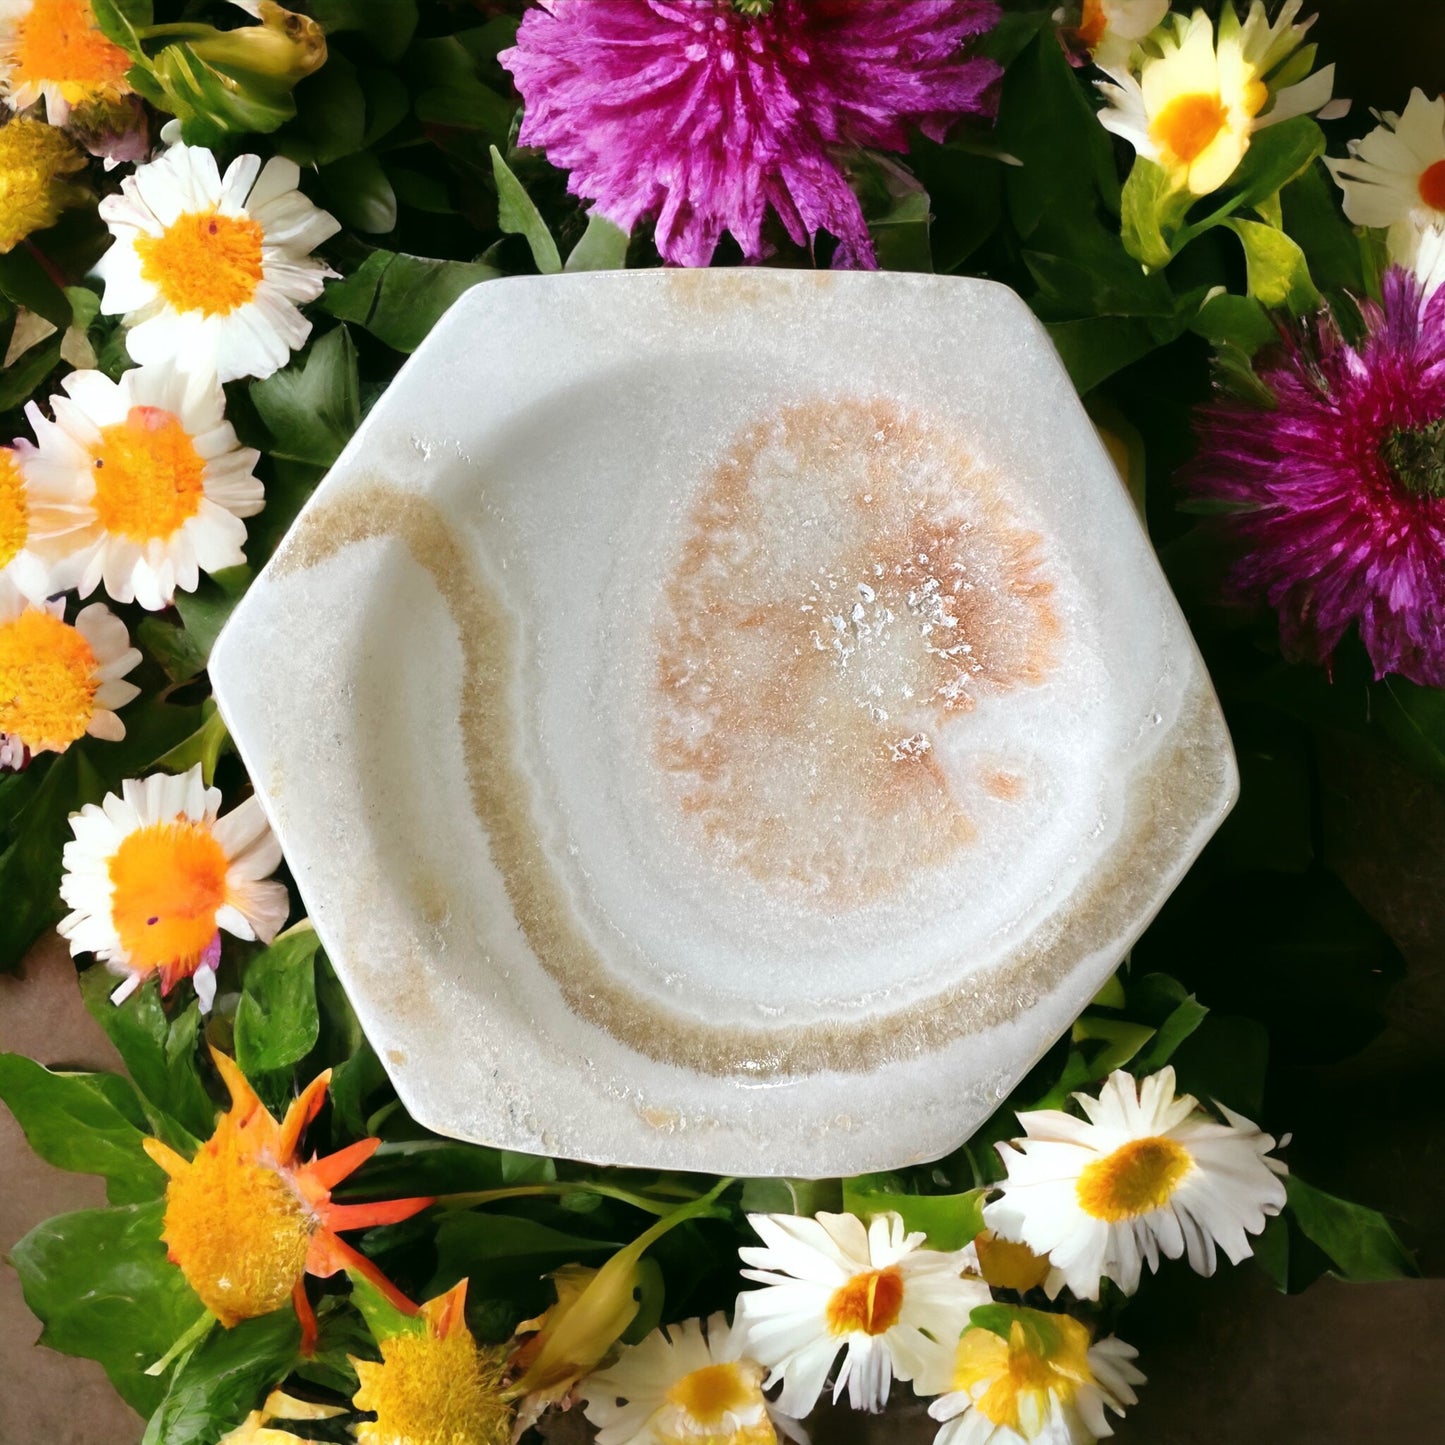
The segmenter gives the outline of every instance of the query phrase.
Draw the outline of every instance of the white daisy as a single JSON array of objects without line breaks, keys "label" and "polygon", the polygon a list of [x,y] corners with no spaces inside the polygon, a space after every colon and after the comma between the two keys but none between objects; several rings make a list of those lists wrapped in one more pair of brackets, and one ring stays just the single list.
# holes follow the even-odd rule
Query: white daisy
[{"label": "white daisy", "polygon": [[1417,264],[1420,243],[1426,232],[1445,225],[1445,98],[1428,99],[1422,90],[1413,89],[1403,114],[1377,113],[1382,124],[1361,139],[1349,143],[1349,157],[1325,162],[1343,192],[1343,210],[1354,224],[1388,229],[1389,258],[1407,268]]},{"label": "white daisy", "polygon": [[123,739],[126,728],[115,712],[139,694],[139,688],[123,679],[141,660],[141,653],[131,646],[125,625],[102,604],[94,604],[80,611],[72,626],[63,620],[64,602],[32,604],[12,582],[0,575],[0,768],[19,768],[28,756],[48,751],[62,752],[85,734],[112,741]]},{"label": "white daisy", "polygon": [[28,464],[34,449],[22,440],[12,448],[0,446],[0,583],[7,583],[32,602],[39,602],[74,585],[77,577],[74,564],[66,557],[63,542],[58,541],[73,525],[67,488],[57,488],[27,474]]},{"label": "white daisy", "polygon": [[1102,65],[1111,80],[1098,82],[1109,104],[1099,115],[1103,126],[1128,141],[1139,154],[1165,168],[1174,186],[1201,197],[1222,187],[1240,164],[1255,130],[1326,107],[1332,93],[1334,66],[1328,66],[1298,83],[1279,86],[1276,79],[1282,66],[1297,51],[1311,22],[1293,24],[1303,0],[1288,0],[1271,25],[1261,0],[1255,0],[1242,24],[1231,3],[1223,7],[1217,46],[1212,19],[1202,10],[1174,17],[1149,44],[1129,52],[1128,64],[1117,57]]},{"label": "white daisy", "polygon": [[1285,1203],[1284,1164],[1265,1157],[1276,1142],[1248,1120],[1219,1105],[1226,1122],[1216,1122],[1188,1095],[1176,1096],[1173,1069],[1168,1067],[1138,1082],[1121,1069],[1108,1077],[1098,1098],[1074,1094],[1087,1120],[1054,1109],[1018,1115],[1027,1137],[998,1147],[1008,1173],[1000,1198],[984,1206],[986,1224],[1003,1237],[1021,1241],[1037,1254],[1047,1255],[1059,1278],[1081,1299],[1097,1299],[1100,1280],[1108,1276],[1128,1294],[1137,1290],[1143,1263],[1156,1270],[1160,1253],[1174,1259],[1187,1251],[1191,1266],[1204,1276],[1214,1272],[1217,1244],[1235,1264],[1253,1253],[1247,1235],[1260,1232]]},{"label": "white daisy", "polygon": [[199,765],[181,775],[161,774],[123,782],[121,795],[108,794],[100,805],[90,804],[69,818],[75,839],[64,847],[61,897],[73,911],[58,925],[74,955],[92,951],[115,972],[129,975],[113,996],[119,1002],[149,976],[158,972],[163,992],[192,974],[204,1008],[210,1008],[221,928],[237,937],[271,942],[290,910],[285,885],[267,879],[281,861],[281,851],[254,795],[220,818],[221,790],[204,786]]},{"label": "white daisy", "polygon": [[930,1416],[945,1423],[935,1436],[935,1445],[1021,1445],[1041,1441],[1048,1445],[1088,1445],[1113,1433],[1105,1409],[1120,1415],[1138,1400],[1133,1388],[1146,1380],[1133,1363],[1138,1351],[1113,1336],[1091,1345],[1088,1327],[1070,1317],[1024,1309],[1011,1309],[1008,1338],[976,1325],[967,1329],[949,1355],[915,1386],[920,1394],[938,1394],[929,1407]]},{"label": "white daisy", "polygon": [[133,62],[125,50],[108,39],[97,26],[90,0],[0,0],[0,94],[15,111],[22,111],[44,99],[46,118],[53,125],[65,124],[74,105],[114,104],[131,91],[125,77]]},{"label": "white daisy", "polygon": [[1071,31],[1071,37],[1102,69],[1126,65],[1133,48],[1161,24],[1169,12],[1171,0],[1083,0],[1078,26]]},{"label": "white daisy", "polygon": [[924,1233],[908,1234],[898,1213],[875,1216],[867,1228],[852,1214],[821,1214],[812,1219],[783,1215],[751,1215],[748,1219],[766,1247],[742,1247],[743,1275],[768,1287],[738,1296],[735,1328],[745,1332],[744,1350],[771,1370],[764,1388],[783,1382],[777,1405],[787,1416],[802,1419],[813,1409],[839,1352],[847,1348],[832,1395],[836,1401],[846,1386],[852,1407],[877,1412],[887,1401],[891,1380],[913,1380],[941,1343],[956,1340],[971,1310],[991,1298],[988,1286],[979,1279],[972,1248],[949,1253],[922,1248]]},{"label": "white daisy", "polygon": [[305,342],[312,328],[296,305],[317,298],[332,270],[309,253],[339,229],[339,223],[298,191],[299,169],[291,160],[243,155],[233,161],[222,178],[211,151],[178,143],[122,181],[121,193],[101,200],[100,213],[116,239],[95,268],[105,282],[102,311],[124,314],[129,354],[142,364],[183,356],[189,369],[212,366],[221,380],[272,375]]},{"label": "white daisy", "polygon": [[584,1379],[578,1389],[587,1419],[598,1427],[597,1445],[776,1445],[779,1427],[792,1438],[801,1437],[797,1421],[773,1416],[762,1392],[763,1365],[744,1357],[741,1331],[730,1330],[722,1312],[705,1321],[691,1320],[654,1331],[637,1345],[625,1350],[615,1364]]},{"label": "white daisy", "polygon": [[260,453],[241,446],[224,415],[225,395],[213,375],[167,363],[129,369],[115,382],[99,371],[74,371],[61,381],[66,395],[52,397],[53,422],[32,402],[26,407],[38,444],[23,460],[28,480],[51,498],[68,498],[69,529],[53,535],[49,545],[63,548],[66,574],[84,597],[102,583],[110,598],[155,610],[170,605],[176,590],[194,591],[200,575],[243,563],[246,528],[241,519],[259,513],[265,501],[261,482],[252,474]]}]

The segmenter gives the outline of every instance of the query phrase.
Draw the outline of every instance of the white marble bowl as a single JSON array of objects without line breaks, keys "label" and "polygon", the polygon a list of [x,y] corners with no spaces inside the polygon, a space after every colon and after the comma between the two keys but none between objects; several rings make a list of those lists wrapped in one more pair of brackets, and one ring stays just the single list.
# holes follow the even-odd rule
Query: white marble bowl
[{"label": "white marble bowl", "polygon": [[825,1176],[901,1166],[960,1144],[1094,995],[1228,811],[1238,785],[1229,740],[1205,670],[1127,496],[1044,333],[1012,292],[981,280],[726,269],[618,273],[489,282],[460,299],[375,406],[227,627],[210,664],[219,702],[338,973],[408,1109],[436,1131],[499,1146],[613,1164],[759,1175]]}]

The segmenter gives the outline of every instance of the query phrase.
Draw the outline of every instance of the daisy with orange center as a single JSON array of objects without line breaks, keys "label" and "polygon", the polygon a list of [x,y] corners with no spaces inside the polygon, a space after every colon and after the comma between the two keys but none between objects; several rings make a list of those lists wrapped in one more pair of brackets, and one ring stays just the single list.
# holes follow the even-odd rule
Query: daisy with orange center
[{"label": "daisy with orange center", "polygon": [[0,769],[21,767],[29,756],[48,751],[63,752],[85,734],[112,741],[123,739],[126,729],[115,711],[137,696],[140,688],[122,679],[141,661],[141,653],[130,645],[125,625],[101,603],[82,609],[73,625],[65,623],[63,602],[32,604],[0,574]]},{"label": "daisy with orange center", "polygon": [[300,174],[297,164],[281,157],[238,156],[221,176],[211,151],[178,143],[122,181],[121,193],[103,199],[99,211],[116,239],[95,268],[105,283],[101,311],[124,314],[129,354],[143,364],[183,356],[189,369],[213,369],[222,382],[242,377],[266,377],[284,365],[312,330],[297,307],[320,296],[326,277],[336,274],[309,253],[340,228],[332,216],[314,206],[297,188]]},{"label": "daisy with orange center", "polygon": [[219,957],[221,928],[239,938],[271,942],[290,909],[285,885],[267,880],[280,861],[281,851],[254,795],[220,818],[221,791],[204,785],[199,764],[183,775],[160,774],[123,782],[121,795],[108,794],[101,805],[90,804],[69,818],[75,839],[64,847],[61,897],[73,911],[58,925],[75,955],[89,951],[127,978],[113,996],[118,1003],[151,975],[159,976],[162,993],[192,975],[204,1009],[214,995],[214,969]]},{"label": "daisy with orange center", "polygon": [[131,92],[125,77],[133,62],[127,52],[104,35],[97,24],[90,0],[0,0],[0,91],[13,109],[21,112],[44,98],[48,122],[63,125],[75,105],[113,105]]},{"label": "daisy with orange center", "polygon": [[480,1346],[465,1323],[464,1308],[468,1281],[462,1280],[453,1289],[421,1306],[413,1327],[379,1339],[381,1362],[351,1359],[360,1383],[352,1401],[356,1408],[377,1415],[353,1427],[359,1445],[507,1445],[512,1436],[513,1410],[504,1391],[506,1349]]},{"label": "daisy with orange center", "polygon": [[1066,27],[1064,34],[1066,40],[1102,67],[1126,63],[1131,50],[1161,23],[1169,12],[1169,0],[1082,0],[1076,24]]},{"label": "daisy with orange center", "polygon": [[224,1327],[273,1312],[292,1300],[303,1325],[303,1350],[314,1348],[316,1324],[303,1284],[306,1273],[323,1278],[349,1268],[365,1277],[397,1308],[409,1314],[416,1308],[366,1258],[341,1240],[338,1233],[407,1219],[434,1202],[428,1197],[345,1205],[331,1203],[331,1191],[364,1163],[381,1143],[377,1138],[364,1139],[334,1154],[304,1162],[298,1156],[301,1134],[323,1105],[331,1071],[319,1075],[301,1093],[278,1124],[232,1059],[212,1048],[212,1056],[230,1094],[231,1109],[219,1116],[214,1133],[189,1161],[154,1137],[145,1141],[146,1152],[169,1176],[162,1234],[171,1262],[178,1266],[201,1301]]},{"label": "daisy with orange center", "polygon": [[1167,1068],[1139,1082],[1118,1070],[1104,1083],[1099,1098],[1075,1094],[1085,1120],[1055,1109],[1020,1114],[1026,1138],[997,1146],[1007,1170],[1000,1198],[985,1206],[985,1222],[1001,1237],[1022,1242],[1053,1266],[1045,1286],[1054,1294],[1065,1284],[1078,1298],[1097,1299],[1101,1278],[1110,1278],[1128,1294],[1137,1289],[1144,1263],[1156,1270],[1160,1254],[1173,1259],[1185,1253],[1199,1274],[1213,1274],[1217,1244],[1235,1264],[1252,1254],[1248,1236],[1259,1233],[1285,1203],[1284,1164],[1266,1157],[1276,1142],[1243,1117],[1219,1105],[1222,1123],[1208,1115],[1191,1095],[1176,1095],[1173,1069]]},{"label": "daisy with orange center", "polygon": [[32,484],[68,498],[72,523],[63,540],[67,567],[83,597],[101,584],[112,599],[156,610],[171,604],[176,590],[194,591],[201,575],[244,563],[245,518],[262,510],[263,486],[252,473],[260,453],[241,446],[224,415],[225,395],[212,376],[168,363],[130,369],[115,382],[100,371],[75,371],[62,380],[65,395],[51,398],[52,421],[33,402],[26,409],[38,442],[24,463]]},{"label": "daisy with orange center", "polygon": [[892,1379],[914,1380],[941,1340],[956,1340],[973,1308],[990,1300],[989,1287],[977,1277],[977,1261],[971,1248],[950,1253],[923,1248],[923,1233],[907,1233],[899,1214],[876,1215],[868,1226],[851,1214],[821,1214],[811,1219],[785,1215],[749,1215],[749,1222],[767,1247],[742,1247],[743,1276],[767,1286],[738,1296],[735,1328],[742,1332],[744,1351],[771,1370],[763,1388],[783,1382],[777,1405],[784,1415],[800,1419],[810,1414],[839,1353],[847,1351],[834,1385],[835,1401],[846,1387],[852,1407],[876,1412],[886,1403]]}]

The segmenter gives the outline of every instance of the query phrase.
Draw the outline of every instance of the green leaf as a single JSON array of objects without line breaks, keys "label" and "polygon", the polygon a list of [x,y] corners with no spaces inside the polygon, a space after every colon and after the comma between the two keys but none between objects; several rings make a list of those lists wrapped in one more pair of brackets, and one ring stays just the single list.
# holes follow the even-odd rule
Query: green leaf
[{"label": "green leaf", "polygon": [[199,1002],[192,1000],[172,1021],[167,1018],[156,981],[150,980],[118,1006],[111,1003],[109,996],[119,980],[102,965],[93,966],[80,975],[81,999],[115,1046],[142,1097],[172,1127],[162,1130],[166,1142],[176,1148],[193,1149],[198,1139],[211,1135],[217,1107],[205,1090],[197,1067],[196,1050],[200,1026]]},{"label": "green leaf", "polygon": [[1046,324],[1046,328],[1079,394],[1085,395],[1118,371],[1156,350],[1160,343],[1153,328],[1143,319],[1125,316],[1099,316]]},{"label": "green leaf", "polygon": [[1168,1063],[1179,1048],[1203,1023],[1210,1010],[1191,995],[1180,1003],[1157,1029],[1151,1046],[1138,1057],[1134,1072],[1144,1075],[1157,1071]]},{"label": "green leaf", "polygon": [[70,325],[72,318],[71,305],[60,285],[50,275],[32,250],[25,246],[18,246],[7,253],[0,254],[0,294],[38,314],[63,331]]},{"label": "green leaf", "polygon": [[1375,717],[1384,734],[1403,756],[1421,773],[1445,783],[1445,689],[1420,687],[1394,675],[1384,679],[1374,691],[1379,703]]},{"label": "green leaf", "polygon": [[225,68],[202,57],[190,43],[171,43],[127,73],[129,82],[156,105],[180,118],[183,139],[189,144],[219,147],[231,136],[273,132],[296,115],[296,104],[290,88],[291,83],[243,74],[238,77]]},{"label": "green leaf", "polygon": [[202,780],[208,788],[212,785],[221,753],[230,745],[230,735],[213,699],[208,698],[202,706],[206,719],[195,732],[157,760],[157,767],[176,773],[183,773],[200,764]]},{"label": "green leaf", "polygon": [[1372,1209],[1333,1197],[1291,1174],[1287,1181],[1289,1211],[1302,1233],[1329,1257],[1339,1278],[1354,1282],[1382,1281],[1416,1276],[1420,1271],[1383,1216]]},{"label": "green leaf", "polygon": [[394,1195],[441,1195],[552,1181],[556,1178],[555,1163],[550,1159],[430,1138],[383,1142],[351,1189],[344,1185],[337,1195],[361,1192],[378,1198]]},{"label": "green leaf", "polygon": [[1255,1019],[1212,1012],[1176,1050],[1172,1058],[1180,1089],[1206,1102],[1221,1102],[1252,1119],[1258,1119],[1262,1109],[1264,1084],[1269,1052],[1269,1032]]},{"label": "green leaf", "polygon": [[1283,228],[1304,250],[1312,276],[1322,290],[1366,295],[1366,284],[1359,247],[1354,229],[1342,214],[1333,184],[1320,164],[1314,163],[1280,192]]},{"label": "green leaf", "polygon": [[494,268],[480,263],[429,259],[401,253],[380,250],[372,251],[352,275],[328,285],[320,305],[338,318],[358,324],[387,345],[405,353],[414,350],[455,300],[472,286],[502,274]]},{"label": "green leaf", "polygon": [[586,230],[569,255],[564,268],[569,273],[575,272],[625,269],[630,235],[594,210],[589,216]]},{"label": "green leaf", "polygon": [[60,1215],[44,1221],[16,1244],[11,1254],[29,1308],[45,1325],[39,1342],[63,1353],[95,1359],[104,1367],[116,1389],[140,1413],[149,1415],[166,1392],[162,1380],[144,1374],[202,1316],[203,1308],[177,1267],[168,1262],[161,1235],[164,1204],[159,1201]]},{"label": "green leaf", "polygon": [[954,1195],[912,1195],[867,1189],[874,1176],[864,1176],[857,1180],[845,1180],[843,1184],[844,1209],[866,1221],[875,1215],[888,1212],[899,1213],[908,1232],[923,1231],[931,1248],[942,1250],[957,1250],[972,1242],[984,1227],[982,1208],[988,1190],[981,1188]]},{"label": "green leaf", "polygon": [[1089,1082],[1096,1081],[1127,1065],[1155,1034],[1153,1027],[1127,1021],[1084,1015],[1073,1025],[1072,1038],[1075,1043],[1103,1043],[1104,1047],[1091,1057]]},{"label": "green leaf", "polygon": [[399,59],[406,50],[417,25],[418,11],[416,0],[310,0],[309,11],[328,33],[350,30],[359,31],[382,58],[391,61]]},{"label": "green leaf", "polygon": [[319,1024],[315,992],[315,956],[320,942],[314,930],[307,926],[282,937],[249,963],[244,973],[243,990],[235,1018],[236,1059],[248,1078],[289,1068],[307,1055],[318,1040]]},{"label": "green leaf", "polygon": [[98,26],[107,37],[137,56],[141,53],[140,41],[136,33],[137,29],[150,26],[153,21],[153,8],[151,0],[92,0],[92,10]]},{"label": "green leaf", "polygon": [[30,347],[0,373],[0,411],[21,408],[59,363],[64,337],[62,332],[57,332]]},{"label": "green leaf", "polygon": [[1191,193],[1173,186],[1166,168],[1141,155],[1136,159],[1123,188],[1121,203],[1122,237],[1126,250],[1142,264],[1152,269],[1162,268],[1172,260],[1175,253],[1175,238],[1193,200]]},{"label": "green leaf", "polygon": [[141,1445],[213,1445],[239,1424],[245,1415],[259,1404],[269,1390],[289,1374],[298,1357],[301,1330],[293,1310],[286,1308],[263,1317],[244,1321],[230,1329],[214,1329],[176,1368],[165,1398],[148,1423]]},{"label": "green leaf", "polygon": [[356,68],[344,55],[332,54],[320,70],[300,83],[295,90],[297,117],[279,140],[278,150],[301,165],[326,165],[363,149],[366,144],[368,98]]},{"label": "green leaf", "polygon": [[345,324],[320,337],[286,367],[265,380],[253,383],[248,394],[274,440],[273,454],[324,467],[334,462],[361,421],[361,410],[356,351]]},{"label": "green leaf", "polygon": [[174,605],[184,624],[191,648],[207,659],[224,625],[254,577],[253,569],[246,564],[220,570],[202,578],[196,592],[177,592]]},{"label": "green leaf", "polygon": [[426,124],[479,132],[489,142],[505,144],[511,128],[515,105],[480,80],[477,57],[465,42],[474,31],[420,41],[413,44],[406,57],[406,71],[415,95],[414,109],[418,120]]},{"label": "green leaf", "polygon": [[1281,1215],[1269,1218],[1264,1229],[1253,1241],[1253,1257],[1281,1292],[1287,1291],[1289,1280],[1290,1230],[1286,1218]]},{"label": "green leaf", "polygon": [[144,1116],[129,1082],[110,1074],[53,1072],[21,1054],[0,1054],[0,1093],[36,1154],[57,1168],[103,1176],[107,1182],[107,1196],[114,1205],[153,1200],[165,1190],[165,1176],[143,1151]]},{"label": "green leaf", "polygon": [[352,1282],[352,1302],[362,1315],[375,1340],[379,1342],[404,1334],[423,1334],[426,1329],[426,1321],[421,1315],[408,1315],[392,1304],[366,1276],[353,1269],[348,1269],[347,1273]]},{"label": "green leaf", "polygon": [[611,1252],[620,1247],[620,1242],[592,1239],[565,1232],[526,1217],[453,1211],[442,1214],[435,1238],[437,1264],[432,1290],[445,1289],[465,1276],[492,1283],[499,1274],[504,1278],[517,1273],[533,1279],[553,1268],[598,1252]]},{"label": "green leaf", "polygon": [[920,188],[915,188],[896,198],[884,214],[869,220],[869,229],[874,241],[879,266],[884,269],[931,274],[934,270],[931,242],[932,211],[930,197]]},{"label": "green leaf", "polygon": [[1217,346],[1234,345],[1247,356],[1252,357],[1260,348],[1278,339],[1278,331],[1259,301],[1254,298],[1221,293],[1213,296],[1203,304],[1190,329]]},{"label": "green leaf", "polygon": [[544,274],[555,274],[562,269],[561,259],[555,242],[534,202],[508,166],[494,144],[490,149],[499,205],[499,225],[504,233],[522,235],[528,243],[538,270]]},{"label": "green leaf", "polygon": [[387,234],[395,228],[397,220],[397,200],[390,181],[376,157],[371,152],[360,152],[335,161],[321,169],[320,176],[331,210],[343,224],[368,234]]},{"label": "green leaf", "polygon": [[756,1178],[744,1180],[739,1207],[746,1213],[775,1213],[811,1216],[820,1212],[838,1212],[842,1207],[841,1183],[836,1179],[814,1180],[783,1178]]},{"label": "green leaf", "polygon": [[1318,308],[1321,299],[1310,276],[1305,255],[1296,242],[1275,227],[1258,222],[1235,218],[1225,223],[1241,240],[1246,256],[1249,294],[1267,308],[1286,308],[1297,317]]},{"label": "green leaf", "polygon": [[1056,1321],[1056,1316],[1024,1307],[998,1303],[975,1307],[970,1314],[970,1325],[993,1333],[1006,1341],[1010,1339],[1015,1325],[1021,1325],[1034,1351],[1044,1357],[1055,1356],[1063,1343]]}]

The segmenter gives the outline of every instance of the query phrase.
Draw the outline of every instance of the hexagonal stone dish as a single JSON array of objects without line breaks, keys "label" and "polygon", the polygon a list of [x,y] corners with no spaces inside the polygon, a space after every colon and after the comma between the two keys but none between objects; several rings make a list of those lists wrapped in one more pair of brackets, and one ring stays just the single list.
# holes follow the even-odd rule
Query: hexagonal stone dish
[{"label": "hexagonal stone dish", "polygon": [[492,281],[460,299],[378,402],[229,623],[210,664],[219,702],[339,976],[407,1108],[433,1130],[494,1145],[613,1164],[751,1175],[824,1176],[890,1168],[940,1155],[961,1143],[1095,994],[1228,811],[1238,784],[1228,736],[1203,666],[1121,482],[1043,332],[1014,293],[982,280],[723,269],[614,273]]}]

